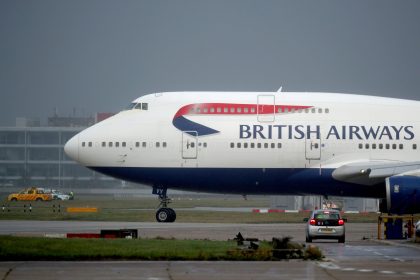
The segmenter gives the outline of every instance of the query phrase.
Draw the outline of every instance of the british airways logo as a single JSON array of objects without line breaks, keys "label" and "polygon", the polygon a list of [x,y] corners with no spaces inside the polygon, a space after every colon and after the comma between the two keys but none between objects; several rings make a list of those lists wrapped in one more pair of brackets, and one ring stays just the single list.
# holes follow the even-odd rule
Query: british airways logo
[{"label": "british airways logo", "polygon": [[218,131],[188,119],[187,116],[208,115],[266,115],[280,113],[289,113],[304,109],[311,108],[311,106],[282,105],[252,104],[241,104],[219,103],[201,103],[197,104],[191,104],[184,106],[178,110],[173,119],[173,125],[178,129],[192,135],[202,136],[220,133]]},{"label": "british airways logo", "polygon": [[[372,126],[366,125],[332,125],[321,130],[321,125],[309,125],[265,124],[251,125],[239,124],[239,139],[320,139],[322,135],[326,139],[347,140],[413,140],[415,135],[413,126],[395,125]],[[213,115],[228,115],[232,116],[237,115],[258,115],[289,114],[312,108],[312,106],[288,105],[248,104],[213,103],[200,103],[186,105],[177,111],[173,119],[173,125],[178,129],[193,136],[205,136],[219,133],[219,131],[188,119],[188,116]]]}]

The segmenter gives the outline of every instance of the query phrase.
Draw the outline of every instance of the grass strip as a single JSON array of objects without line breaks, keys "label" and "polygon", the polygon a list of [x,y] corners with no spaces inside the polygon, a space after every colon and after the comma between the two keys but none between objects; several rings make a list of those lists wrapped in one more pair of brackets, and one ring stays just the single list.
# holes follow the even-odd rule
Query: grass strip
[{"label": "grass strip", "polygon": [[[306,260],[319,260],[323,258],[322,252],[315,246],[310,246],[306,248],[301,244],[287,240],[287,245],[279,249],[293,249],[292,251],[282,252],[274,250],[279,248],[270,242],[260,242],[260,246],[257,250],[242,248],[238,248],[235,241],[186,240],[166,239],[159,238],[151,239],[62,239],[35,237],[0,236],[0,261],[41,261],[110,260],[147,260],[152,261],[156,260],[205,261],[227,260],[234,261],[270,261],[284,259],[293,259],[298,258]],[[300,253],[296,254],[297,249]]]},{"label": "grass strip", "polygon": [[242,253],[237,250],[236,242],[230,241],[188,240],[160,239],[59,239],[50,238],[28,237],[0,236],[0,261],[19,261],[64,260],[68,261],[77,260],[267,260],[271,259],[271,252],[268,243],[260,249],[253,253]]}]

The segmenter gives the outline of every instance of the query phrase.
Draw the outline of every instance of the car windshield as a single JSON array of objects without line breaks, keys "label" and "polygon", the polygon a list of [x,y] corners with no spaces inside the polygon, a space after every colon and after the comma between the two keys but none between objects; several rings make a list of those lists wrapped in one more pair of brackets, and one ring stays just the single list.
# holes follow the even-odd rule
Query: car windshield
[{"label": "car windshield", "polygon": [[314,218],[320,220],[332,220],[330,219],[338,220],[340,218],[338,213],[333,213],[325,212],[323,213],[318,213],[314,215]]}]

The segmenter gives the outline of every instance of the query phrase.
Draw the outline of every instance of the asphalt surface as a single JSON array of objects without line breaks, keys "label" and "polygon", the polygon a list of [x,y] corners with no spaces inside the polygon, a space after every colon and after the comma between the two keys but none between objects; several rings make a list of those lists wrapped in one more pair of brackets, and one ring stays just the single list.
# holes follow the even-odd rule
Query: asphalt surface
[{"label": "asphalt surface", "polygon": [[[138,229],[139,237],[144,238],[152,238],[157,237],[187,239],[198,239],[225,240],[234,238],[238,232],[247,237],[254,237],[263,240],[270,240],[274,237],[292,236],[295,241],[305,242],[305,223],[261,224],[237,224],[215,223],[160,223],[152,222],[148,223],[132,222],[103,222],[97,221],[93,222],[75,221],[0,221],[0,235],[8,234],[26,236],[59,236],[68,233],[98,233],[102,229]],[[346,237],[348,241],[358,241],[364,239],[371,239],[377,236],[377,225],[373,223],[348,223],[346,226]]]},{"label": "asphalt surface", "polygon": [[[376,224],[359,224],[347,223],[346,228],[346,244],[340,244],[335,241],[324,240],[312,243],[320,247],[326,257],[324,261],[319,262],[309,261],[249,262],[175,262],[171,261],[151,262],[11,262],[0,263],[0,279],[127,279],[146,279],[150,280],[165,279],[278,279],[353,279],[357,277],[361,279],[420,279],[420,246],[406,241],[388,242],[381,242],[375,241],[376,234]],[[214,224],[175,223],[171,224],[147,223],[97,222],[54,221],[0,221],[0,234],[45,236],[44,235],[59,237],[69,232],[98,232],[103,229],[138,228],[140,237],[172,237],[186,239],[198,238],[203,239],[225,240],[233,238],[239,231],[246,237],[255,237],[261,239],[269,240],[273,237],[292,236],[296,242],[304,242],[304,224]]]}]

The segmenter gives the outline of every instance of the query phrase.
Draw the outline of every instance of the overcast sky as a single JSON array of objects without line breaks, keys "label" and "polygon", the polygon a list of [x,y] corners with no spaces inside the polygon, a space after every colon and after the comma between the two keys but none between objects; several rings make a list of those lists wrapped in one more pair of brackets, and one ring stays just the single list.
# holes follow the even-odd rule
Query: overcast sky
[{"label": "overcast sky", "polygon": [[14,125],[15,117],[40,117],[43,122],[57,108],[60,115],[69,116],[76,107],[79,115],[89,115],[98,112],[116,112],[140,95],[161,91],[198,90],[253,91],[275,91],[282,85],[284,91],[324,91],[379,95],[420,100],[420,1],[313,1],[256,1],[233,0],[215,1],[144,1],[74,0],[70,1],[50,0],[25,1],[19,0],[0,0],[0,126]]}]

